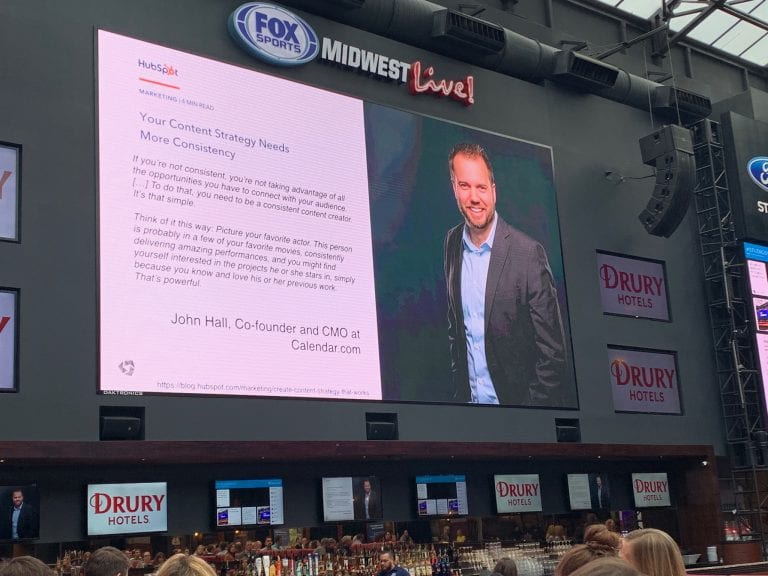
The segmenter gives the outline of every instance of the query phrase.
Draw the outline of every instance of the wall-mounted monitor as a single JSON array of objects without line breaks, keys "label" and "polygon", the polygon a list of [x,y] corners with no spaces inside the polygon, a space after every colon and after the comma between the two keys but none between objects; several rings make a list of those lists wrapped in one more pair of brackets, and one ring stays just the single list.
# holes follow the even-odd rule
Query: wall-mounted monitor
[{"label": "wall-mounted monitor", "polygon": [[635,506],[639,508],[644,507],[663,507],[671,505],[670,490],[667,473],[632,473],[632,487],[634,498]]},{"label": "wall-mounted monitor", "polygon": [[87,535],[93,536],[117,534],[161,532],[167,531],[167,484],[163,482],[146,483],[92,484],[87,486]]},{"label": "wall-mounted monitor", "polygon": [[607,474],[601,473],[590,473],[588,474],[567,474],[567,480],[570,508],[573,510],[611,510],[610,493],[610,487]]},{"label": "wall-mounted monitor", "polygon": [[33,540],[39,537],[39,520],[40,500],[37,484],[0,486],[0,540],[9,541]]},{"label": "wall-mounted monitor", "polygon": [[360,476],[358,477],[327,477],[322,479],[323,518],[325,522],[360,520],[381,520],[383,516],[380,483],[378,478],[373,476]]},{"label": "wall-mounted monitor", "polygon": [[494,490],[496,502],[497,513],[502,514],[526,512],[542,512],[541,489],[539,474],[519,474],[517,475],[494,475]]},{"label": "wall-mounted monitor", "polygon": [[215,495],[215,508],[216,518],[215,525],[220,528],[245,527],[260,525],[280,525],[284,523],[283,493],[282,479],[254,479],[250,480],[217,480],[214,485]]},{"label": "wall-mounted monitor", "polygon": [[423,475],[415,477],[417,500],[417,513],[418,517],[437,516],[459,516],[468,514],[466,477],[462,475]]},{"label": "wall-mounted monitor", "polygon": [[[375,104],[240,67],[104,31],[98,31],[99,266],[100,391],[186,395],[224,395],[577,407],[551,148]],[[515,352],[489,362],[492,382],[473,398],[469,381],[466,338],[444,322],[450,309],[462,313],[455,273],[447,280],[443,245],[450,230],[454,239],[470,211],[458,208],[447,163],[455,145],[464,143],[480,146],[491,163],[497,195],[487,217],[499,214],[496,250],[509,250],[507,261],[522,257],[531,261],[510,271],[491,268],[487,274],[498,282],[490,327],[499,349],[515,346]],[[280,95],[253,107],[254,94]],[[448,256],[453,269],[461,263],[458,250]],[[435,105],[461,106],[445,99]],[[409,93],[406,85],[387,87]]]}]

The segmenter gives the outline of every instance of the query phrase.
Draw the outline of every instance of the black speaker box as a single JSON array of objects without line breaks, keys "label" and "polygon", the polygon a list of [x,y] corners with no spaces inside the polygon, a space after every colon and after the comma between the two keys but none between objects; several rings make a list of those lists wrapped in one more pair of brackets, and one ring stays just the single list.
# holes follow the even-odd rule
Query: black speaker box
[{"label": "black speaker box", "polygon": [[395,423],[391,422],[367,421],[366,426],[367,440],[397,440],[397,427]]},{"label": "black speaker box", "polygon": [[577,426],[567,426],[557,425],[556,430],[557,442],[561,443],[576,442],[580,442],[581,438],[580,433],[580,428]]},{"label": "black speaker box", "polygon": [[692,135],[689,129],[676,125],[667,125],[651,134],[640,139],[639,141],[643,163],[652,166],[656,164],[655,160],[659,157],[670,152],[677,151],[692,155],[693,151]]},{"label": "black speaker box", "polygon": [[100,424],[100,440],[136,440],[141,439],[142,433],[142,421],[140,417],[126,416],[102,416]]},{"label": "black speaker box", "polygon": [[693,155],[679,150],[659,156],[655,161],[657,170],[654,191],[646,207],[638,217],[645,228],[652,235],[668,237],[675,231],[685,216],[692,198],[695,181],[695,163]]}]

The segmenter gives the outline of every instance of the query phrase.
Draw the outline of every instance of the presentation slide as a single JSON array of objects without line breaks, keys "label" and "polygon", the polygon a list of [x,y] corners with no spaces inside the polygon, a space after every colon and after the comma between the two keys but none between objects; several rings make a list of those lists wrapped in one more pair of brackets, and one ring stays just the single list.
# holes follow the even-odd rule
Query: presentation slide
[{"label": "presentation slide", "polygon": [[589,478],[588,474],[567,474],[567,480],[570,508],[573,510],[587,510],[592,508],[590,493]]},{"label": "presentation slide", "polygon": [[322,478],[322,490],[324,521],[328,522],[337,521],[354,520],[353,482],[351,477],[338,477],[336,478]]},{"label": "presentation slide", "polygon": [[[570,343],[570,331],[551,148],[325,91],[258,72],[102,31],[98,43],[100,359],[100,389],[105,393],[201,394],[516,405],[577,408],[578,402]],[[496,227],[493,265],[488,268],[485,309],[492,311],[482,336],[492,360],[489,388],[479,397],[470,391],[467,329],[474,312],[464,318],[459,279],[461,226],[476,210],[459,203],[448,161],[457,150],[470,167],[479,160],[470,156],[479,149],[496,194],[484,210]]]},{"label": "presentation slide", "polygon": [[346,477],[322,478],[322,490],[324,517],[324,521],[381,520],[383,516],[381,497],[381,488],[379,478],[372,476],[363,476],[359,477]]},{"label": "presentation slide", "polygon": [[109,391],[380,399],[381,392],[363,110],[361,101],[99,30],[98,53],[101,390]]}]

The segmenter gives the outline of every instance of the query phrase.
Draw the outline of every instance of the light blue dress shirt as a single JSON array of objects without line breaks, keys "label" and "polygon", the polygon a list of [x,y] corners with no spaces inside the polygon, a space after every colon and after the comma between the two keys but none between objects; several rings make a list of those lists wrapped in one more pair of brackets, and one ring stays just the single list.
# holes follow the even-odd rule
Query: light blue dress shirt
[{"label": "light blue dress shirt", "polygon": [[18,530],[18,522],[21,508],[14,507],[12,513],[12,539],[19,539]]},{"label": "light blue dress shirt", "polygon": [[461,297],[467,348],[468,369],[472,403],[489,404],[499,404],[499,400],[490,376],[485,351],[485,294],[491,251],[495,235],[497,220],[495,213],[489,236],[481,246],[477,247],[472,243],[466,225],[463,232],[463,254],[461,276]]}]

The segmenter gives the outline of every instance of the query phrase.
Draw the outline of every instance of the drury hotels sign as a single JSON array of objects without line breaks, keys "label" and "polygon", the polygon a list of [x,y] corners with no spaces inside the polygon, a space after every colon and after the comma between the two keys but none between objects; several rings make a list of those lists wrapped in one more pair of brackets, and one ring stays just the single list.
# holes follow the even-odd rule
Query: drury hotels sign
[{"label": "drury hotels sign", "polygon": [[535,474],[527,475],[494,475],[494,488],[498,513],[537,512],[542,511],[541,496],[539,476]]},{"label": "drury hotels sign", "polygon": [[608,346],[608,358],[609,376],[615,412],[633,412],[675,414],[681,413],[676,354],[670,351],[648,350]]},{"label": "drury hotels sign", "polygon": [[671,506],[668,477],[666,473],[632,473],[632,486],[635,504],[636,507],[650,507]]},{"label": "drury hotels sign", "polygon": [[152,483],[109,484],[89,485],[87,496],[87,519],[89,535],[159,532],[167,531],[167,484],[163,482]]},{"label": "drury hotels sign", "polygon": [[603,313],[662,320],[670,320],[667,296],[667,286],[664,262],[597,251],[597,265]]}]

